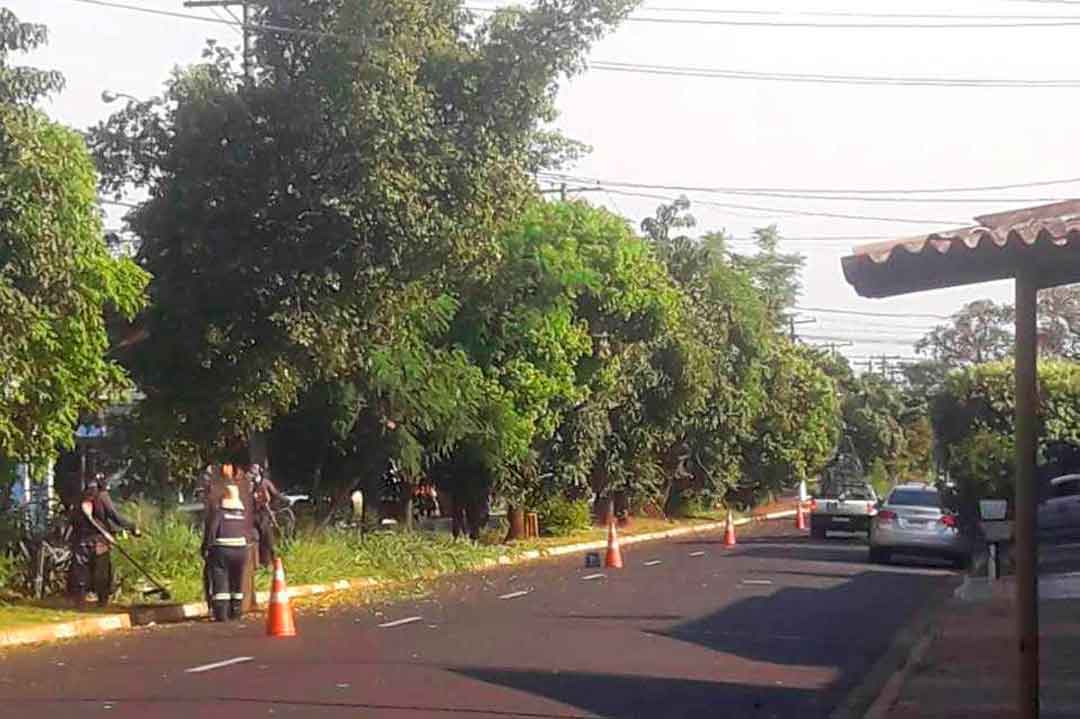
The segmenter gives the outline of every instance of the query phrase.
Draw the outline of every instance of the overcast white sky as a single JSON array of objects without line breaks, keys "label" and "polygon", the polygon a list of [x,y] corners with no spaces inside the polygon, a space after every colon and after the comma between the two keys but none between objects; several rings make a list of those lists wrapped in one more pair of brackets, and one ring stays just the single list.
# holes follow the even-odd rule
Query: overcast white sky
[{"label": "overcast white sky", "polygon": [[[877,189],[996,185],[1080,176],[1076,156],[1074,111],[1080,106],[1080,88],[972,88],[844,86],[640,75],[593,70],[565,85],[560,96],[562,130],[595,148],[573,173],[601,179],[669,185]],[[1080,80],[1075,48],[1080,27],[965,29],[836,29],[654,24],[633,21],[594,48],[592,60],[775,72]],[[68,88],[45,107],[54,117],[81,129],[105,117],[111,109],[99,99],[105,88],[141,97],[155,94],[172,67],[196,61],[207,37],[238,45],[238,35],[229,27],[78,4],[70,0],[0,0],[21,18],[49,25],[51,45],[26,61],[63,71]],[[1079,183],[1046,188],[945,195],[952,198],[990,198],[952,203],[825,201],[713,196],[706,199],[771,208],[932,220],[924,223],[840,219],[696,206],[700,229],[725,228],[742,238],[753,228],[775,222],[790,237],[847,236],[900,237],[969,222],[974,215],[1078,196]],[[1010,282],[933,292],[890,300],[860,300],[842,278],[839,260],[854,243],[793,241],[786,246],[808,257],[802,306],[907,313],[947,313],[978,297],[1010,298]],[[663,12],[664,7],[796,11],[918,12],[994,15],[1072,15],[1080,22],[1080,3],[986,0],[951,3],[871,0],[859,2],[756,0],[655,0],[638,17],[719,19],[724,16]],[[854,338],[848,355],[912,354],[910,343],[931,320],[871,318],[818,314],[818,323],[799,327],[805,335]],[[636,221],[652,213],[657,201],[598,192],[587,196]],[[120,0],[135,5],[212,17],[210,10],[183,10],[182,0]],[[476,7],[492,7],[492,0],[472,0]]]}]

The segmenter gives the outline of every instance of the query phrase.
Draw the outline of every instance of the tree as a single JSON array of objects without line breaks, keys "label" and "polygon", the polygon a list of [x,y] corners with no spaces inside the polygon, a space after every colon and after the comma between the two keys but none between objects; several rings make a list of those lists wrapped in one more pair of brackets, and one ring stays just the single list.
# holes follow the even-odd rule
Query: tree
[{"label": "tree", "polygon": [[59,72],[21,66],[13,66],[9,64],[9,53],[14,52],[28,52],[46,43],[48,34],[44,25],[20,22],[16,16],[6,8],[0,6],[0,105],[29,105],[50,93],[58,91],[63,88],[64,82],[63,76]]},{"label": "tree", "polygon": [[805,264],[805,257],[797,253],[783,253],[779,251],[779,244],[782,239],[775,224],[767,227],[755,229],[753,233],[757,249],[754,255],[733,255],[734,265],[747,272],[753,281],[754,285],[764,298],[769,312],[775,323],[780,324],[796,302],[801,288],[800,274]]},{"label": "tree", "polygon": [[91,133],[110,191],[132,182],[147,187],[150,197],[128,220],[142,241],[138,261],[153,272],[152,305],[140,320],[150,336],[124,357],[158,414],[176,418],[175,431],[211,450],[228,438],[270,428],[321,386],[351,384],[357,389],[352,416],[373,426],[352,428],[348,435],[369,437],[393,420],[395,457],[412,469],[445,451],[456,433],[440,435],[443,415],[434,408],[453,404],[458,380],[487,382],[461,353],[439,345],[466,284],[491,272],[498,258],[495,240],[502,224],[524,210],[536,192],[528,171],[563,159],[567,145],[542,128],[553,116],[558,79],[579,69],[588,46],[631,10],[628,0],[593,2],[546,0],[527,10],[501,10],[481,23],[456,0],[368,2],[317,0],[307,3],[257,3],[253,21],[311,32],[258,35],[252,81],[242,78],[230,53],[212,46],[203,63],[174,75],[161,98],[130,105]]},{"label": "tree", "polygon": [[1001,360],[1011,354],[1013,343],[1012,323],[1014,319],[1013,308],[1007,304],[997,304],[990,300],[977,300],[966,305],[951,317],[950,323],[937,326],[915,344],[916,352],[929,355],[932,359],[951,367]]},{"label": "tree", "polygon": [[129,261],[110,256],[105,243],[95,194],[96,174],[81,136],[50,121],[39,112],[18,104],[32,101],[60,84],[56,74],[7,66],[7,51],[33,48],[45,39],[44,28],[19,23],[10,12],[0,8],[0,325],[4,335],[0,345],[0,365],[5,369],[0,385],[0,455],[26,459],[50,457],[57,446],[71,446],[79,413],[97,408],[128,385],[122,369],[105,356],[109,346],[104,312],[114,310],[130,316],[142,306],[146,275]]},{"label": "tree", "polygon": [[1080,286],[1072,286],[1051,288],[1040,291],[1038,299],[1038,331],[1039,351],[1042,355],[1073,359],[1080,357]]},{"label": "tree", "polygon": [[839,400],[835,383],[818,365],[817,351],[781,339],[771,346],[771,353],[764,362],[764,385],[769,388],[766,400],[755,418],[751,435],[743,445],[743,472],[741,480],[733,495],[736,501],[749,506],[757,499],[791,488],[819,472],[834,453],[841,431]]},{"label": "tree", "polygon": [[[1013,452],[1015,405],[1012,363],[1007,361],[967,367],[950,373],[944,392],[935,399],[932,408],[933,429],[938,442],[944,449],[946,466],[958,486],[962,506],[970,521],[975,515],[977,499],[988,496],[1006,498],[1014,491],[1014,456]],[[1062,447],[1080,447],[1080,367],[1071,361],[1046,360],[1039,363],[1039,402],[1037,417],[1039,423],[1040,459],[1054,463],[1060,460]],[[1051,477],[1044,471],[1040,476],[1043,483]]]}]

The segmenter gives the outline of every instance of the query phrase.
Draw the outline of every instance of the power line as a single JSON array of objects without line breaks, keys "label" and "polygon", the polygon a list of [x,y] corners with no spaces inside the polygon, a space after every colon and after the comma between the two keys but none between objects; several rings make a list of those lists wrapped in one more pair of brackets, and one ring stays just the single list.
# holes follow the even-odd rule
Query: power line
[{"label": "power line", "polygon": [[591,69],[605,71],[662,76],[753,81],[869,86],[1000,88],[1044,89],[1080,87],[1080,80],[1061,79],[1057,80],[990,78],[834,75],[818,73],[784,73],[681,66],[659,65],[598,60],[588,63]]},{"label": "power line", "polygon": [[364,38],[358,36],[310,30],[258,23],[237,23],[225,19],[157,9],[143,7],[105,0],[67,0],[70,2],[171,18],[189,20],[232,27],[241,28],[255,32],[263,32],[279,34],[287,34],[319,39],[331,39],[347,42],[353,42]]},{"label": "power line", "polygon": [[908,319],[920,318],[940,320],[948,320],[952,318],[947,315],[924,313],[895,313],[851,310],[836,308],[808,307],[801,306],[795,306],[794,309],[805,312],[812,312],[869,317],[877,317],[910,318]]},{"label": "power line", "polygon": [[604,179],[541,171],[538,175],[556,182],[573,182],[639,189],[769,197],[787,199],[835,200],[849,201],[953,203],[976,202],[990,202],[997,203],[1058,201],[1062,198],[986,198],[982,197],[960,198],[922,198],[905,196],[919,194],[943,194],[949,192],[977,192],[994,190],[1027,188],[1080,182],[1080,177],[1074,178],[989,187],[926,189],[869,190],[803,189],[689,186],[685,185],[656,184]]},{"label": "power line", "polygon": [[799,335],[799,338],[821,342],[851,342],[856,345],[861,344],[884,345],[912,345],[919,340],[915,339],[909,340],[898,338],[862,338],[822,335]]},{"label": "power line", "polygon": [[[1080,16],[1073,14],[1068,15],[987,14],[939,13],[883,13],[854,11],[772,10],[750,9],[672,7],[646,4],[638,7],[639,12],[709,15],[737,15],[779,17],[836,17],[890,19],[984,20],[1078,20]],[[1080,0],[1011,0],[1017,2],[1050,3],[1054,2],[1069,5],[1080,5]]]},{"label": "power line", "polygon": [[[949,225],[959,227],[968,226],[969,222],[961,222],[939,219],[922,219],[906,217],[877,216],[805,210],[775,208],[720,202],[690,198],[697,205],[727,209],[738,209],[799,216],[822,217],[836,219],[921,224]],[[604,185],[597,185],[607,191],[619,195],[672,202],[680,198],[650,193],[630,191]]]},{"label": "power line", "polygon": [[[623,21],[630,23],[673,25],[739,27],[829,29],[999,29],[1080,27],[1080,17],[1072,16],[1050,20],[1041,18],[1014,21],[966,20],[951,23],[898,21],[894,22],[846,22],[783,20],[676,18],[633,15]],[[466,6],[469,10],[482,13],[492,13],[508,9],[513,10],[518,8],[489,8]],[[851,15],[852,19],[858,19],[859,15]],[[790,14],[795,18],[799,14]]]},{"label": "power line", "polygon": [[137,209],[142,206],[140,204],[115,200],[99,199],[100,204],[122,207],[133,209]]},{"label": "power line", "polygon": [[[871,23],[855,22],[823,22],[756,20],[701,19],[648,17],[626,17],[626,22],[672,25],[722,26],[741,27],[852,29],[996,29],[1021,28],[1055,28],[1080,26],[1080,17],[1073,19],[1057,19],[1049,21],[974,22],[946,23],[878,22]],[[238,25],[222,19],[143,7],[105,0],[68,0],[72,2],[167,17],[227,25]],[[359,37],[321,31],[314,31],[255,23],[240,23],[239,26],[251,31],[291,34],[309,37],[353,41]],[[495,13],[497,9],[465,6],[465,9],[481,13]]]}]

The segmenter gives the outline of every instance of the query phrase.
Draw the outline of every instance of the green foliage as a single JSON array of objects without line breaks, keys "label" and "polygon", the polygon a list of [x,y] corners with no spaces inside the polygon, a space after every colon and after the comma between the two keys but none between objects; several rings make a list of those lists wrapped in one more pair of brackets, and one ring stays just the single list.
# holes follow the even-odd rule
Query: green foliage
[{"label": "green foliage", "polygon": [[[333,422],[318,422],[308,449],[316,468],[328,457],[373,454],[372,443],[385,444],[410,476],[468,437],[500,437],[494,452],[520,460],[535,434],[554,424],[545,410],[522,409],[559,390],[523,362],[500,365],[501,378],[443,339],[474,282],[491,277],[500,260],[499,231],[533,201],[535,189],[529,172],[562,162],[575,147],[545,127],[554,119],[554,95],[560,77],[579,71],[587,48],[631,10],[632,1],[542,2],[531,9],[504,9],[480,21],[455,1],[314,2],[255,4],[253,21],[354,38],[348,42],[272,33],[257,36],[253,81],[242,78],[230,53],[211,45],[203,63],[174,74],[161,97],[130,105],[90,133],[109,191],[132,183],[149,186],[151,198],[128,218],[142,242],[139,259],[153,274],[152,305],[139,322],[154,339],[136,345],[123,359],[148,397],[148,413],[173,424],[172,434],[209,450],[318,405],[308,395],[353,393]],[[566,313],[516,317],[522,332],[564,334]]]},{"label": "green foliage", "polygon": [[43,25],[21,22],[11,11],[4,7],[0,7],[0,105],[28,105],[50,93],[58,91],[63,88],[64,82],[63,76],[54,71],[46,71],[28,67],[10,65],[8,57],[11,52],[25,52],[33,50],[45,44],[47,40],[47,30]]},{"label": "green foliage", "polygon": [[883,498],[887,496],[892,487],[896,484],[891,477],[886,467],[885,463],[880,457],[873,461],[867,473],[866,480],[870,483],[878,497]]},{"label": "green foliage", "polygon": [[[358,532],[333,529],[319,530],[306,529],[281,550],[293,584],[319,583],[363,577],[390,580],[403,580],[468,570],[503,553],[504,549],[451,540],[448,536],[405,532],[377,533],[361,536]],[[122,540],[124,548],[156,577],[167,583],[175,601],[202,601],[202,579],[203,563],[199,551],[201,526],[196,519],[173,512],[158,512],[147,505],[132,503],[123,507],[129,516],[138,521],[145,536]],[[117,578],[124,600],[139,601],[146,581],[133,567],[118,556],[114,558]],[[267,582],[264,576],[260,583],[264,588]]]},{"label": "green foliage", "polygon": [[80,135],[49,121],[33,110],[14,110],[0,106],[0,324],[6,336],[0,344],[0,363],[6,375],[0,382],[0,455],[19,457],[48,456],[56,446],[70,446],[78,414],[96,408],[128,386],[122,369],[105,357],[108,346],[104,312],[108,309],[130,317],[142,306],[146,274],[128,260],[109,256],[96,203],[96,175]]},{"label": "green foliage", "polygon": [[[932,416],[935,434],[946,449],[946,460],[951,476],[970,499],[986,495],[1008,497],[1013,491],[1014,461],[1013,455],[1015,403],[1013,368],[1011,362],[995,362],[963,368],[949,374],[944,392],[934,401]],[[1080,365],[1065,361],[1043,360],[1039,365],[1038,435],[1042,446],[1055,442],[1080,443]]]},{"label": "green foliage", "polygon": [[737,499],[745,506],[770,493],[777,494],[812,476],[822,469],[836,447],[840,435],[839,402],[835,384],[816,363],[815,351],[781,341],[775,344],[766,364],[764,381],[771,390],[759,416],[755,419],[753,437],[744,448],[744,477],[738,488]]},{"label": "green foliage", "polygon": [[[128,537],[119,540],[126,551],[158,580],[166,582],[174,598],[179,601],[197,601],[203,598],[203,564],[200,552],[201,536],[201,525],[195,526],[197,520],[194,516],[159,510],[152,504],[128,501],[120,510],[138,525],[143,535],[139,538]],[[113,560],[117,585],[126,600],[141,601],[143,589],[149,586],[144,576],[122,557],[114,553]]]},{"label": "green foliage", "polygon": [[547,498],[534,508],[537,513],[542,534],[553,536],[567,536],[575,532],[587,529],[591,526],[592,519],[590,506],[588,500],[570,500],[561,495],[555,495]]},{"label": "green foliage", "polygon": [[989,300],[977,300],[966,305],[952,316],[950,323],[937,326],[916,344],[916,352],[927,354],[934,360],[951,367],[1001,360],[1011,355],[1013,343],[1013,324],[1014,312],[1012,306],[1007,304],[997,304]]}]

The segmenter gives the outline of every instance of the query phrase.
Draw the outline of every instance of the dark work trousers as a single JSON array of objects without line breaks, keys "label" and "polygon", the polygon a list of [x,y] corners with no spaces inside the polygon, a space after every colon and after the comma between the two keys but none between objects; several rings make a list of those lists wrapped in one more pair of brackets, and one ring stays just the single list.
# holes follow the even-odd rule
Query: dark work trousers
[{"label": "dark work trousers", "polygon": [[269,510],[259,510],[256,515],[256,528],[258,536],[259,553],[259,562],[261,566],[269,566],[273,564],[275,553],[274,542],[275,544],[274,527]]},{"label": "dark work trousers", "polygon": [[97,604],[102,607],[106,606],[111,598],[113,578],[113,573],[110,554],[107,550],[99,553],[99,548],[105,545],[90,541],[75,544],[71,568],[70,587],[77,604],[84,604],[87,591],[93,591],[97,597]]},{"label": "dark work trousers", "polygon": [[243,574],[247,551],[247,547],[213,546],[210,551],[209,558],[211,581],[211,599],[214,621],[220,621],[239,618],[244,597],[243,586]]}]

